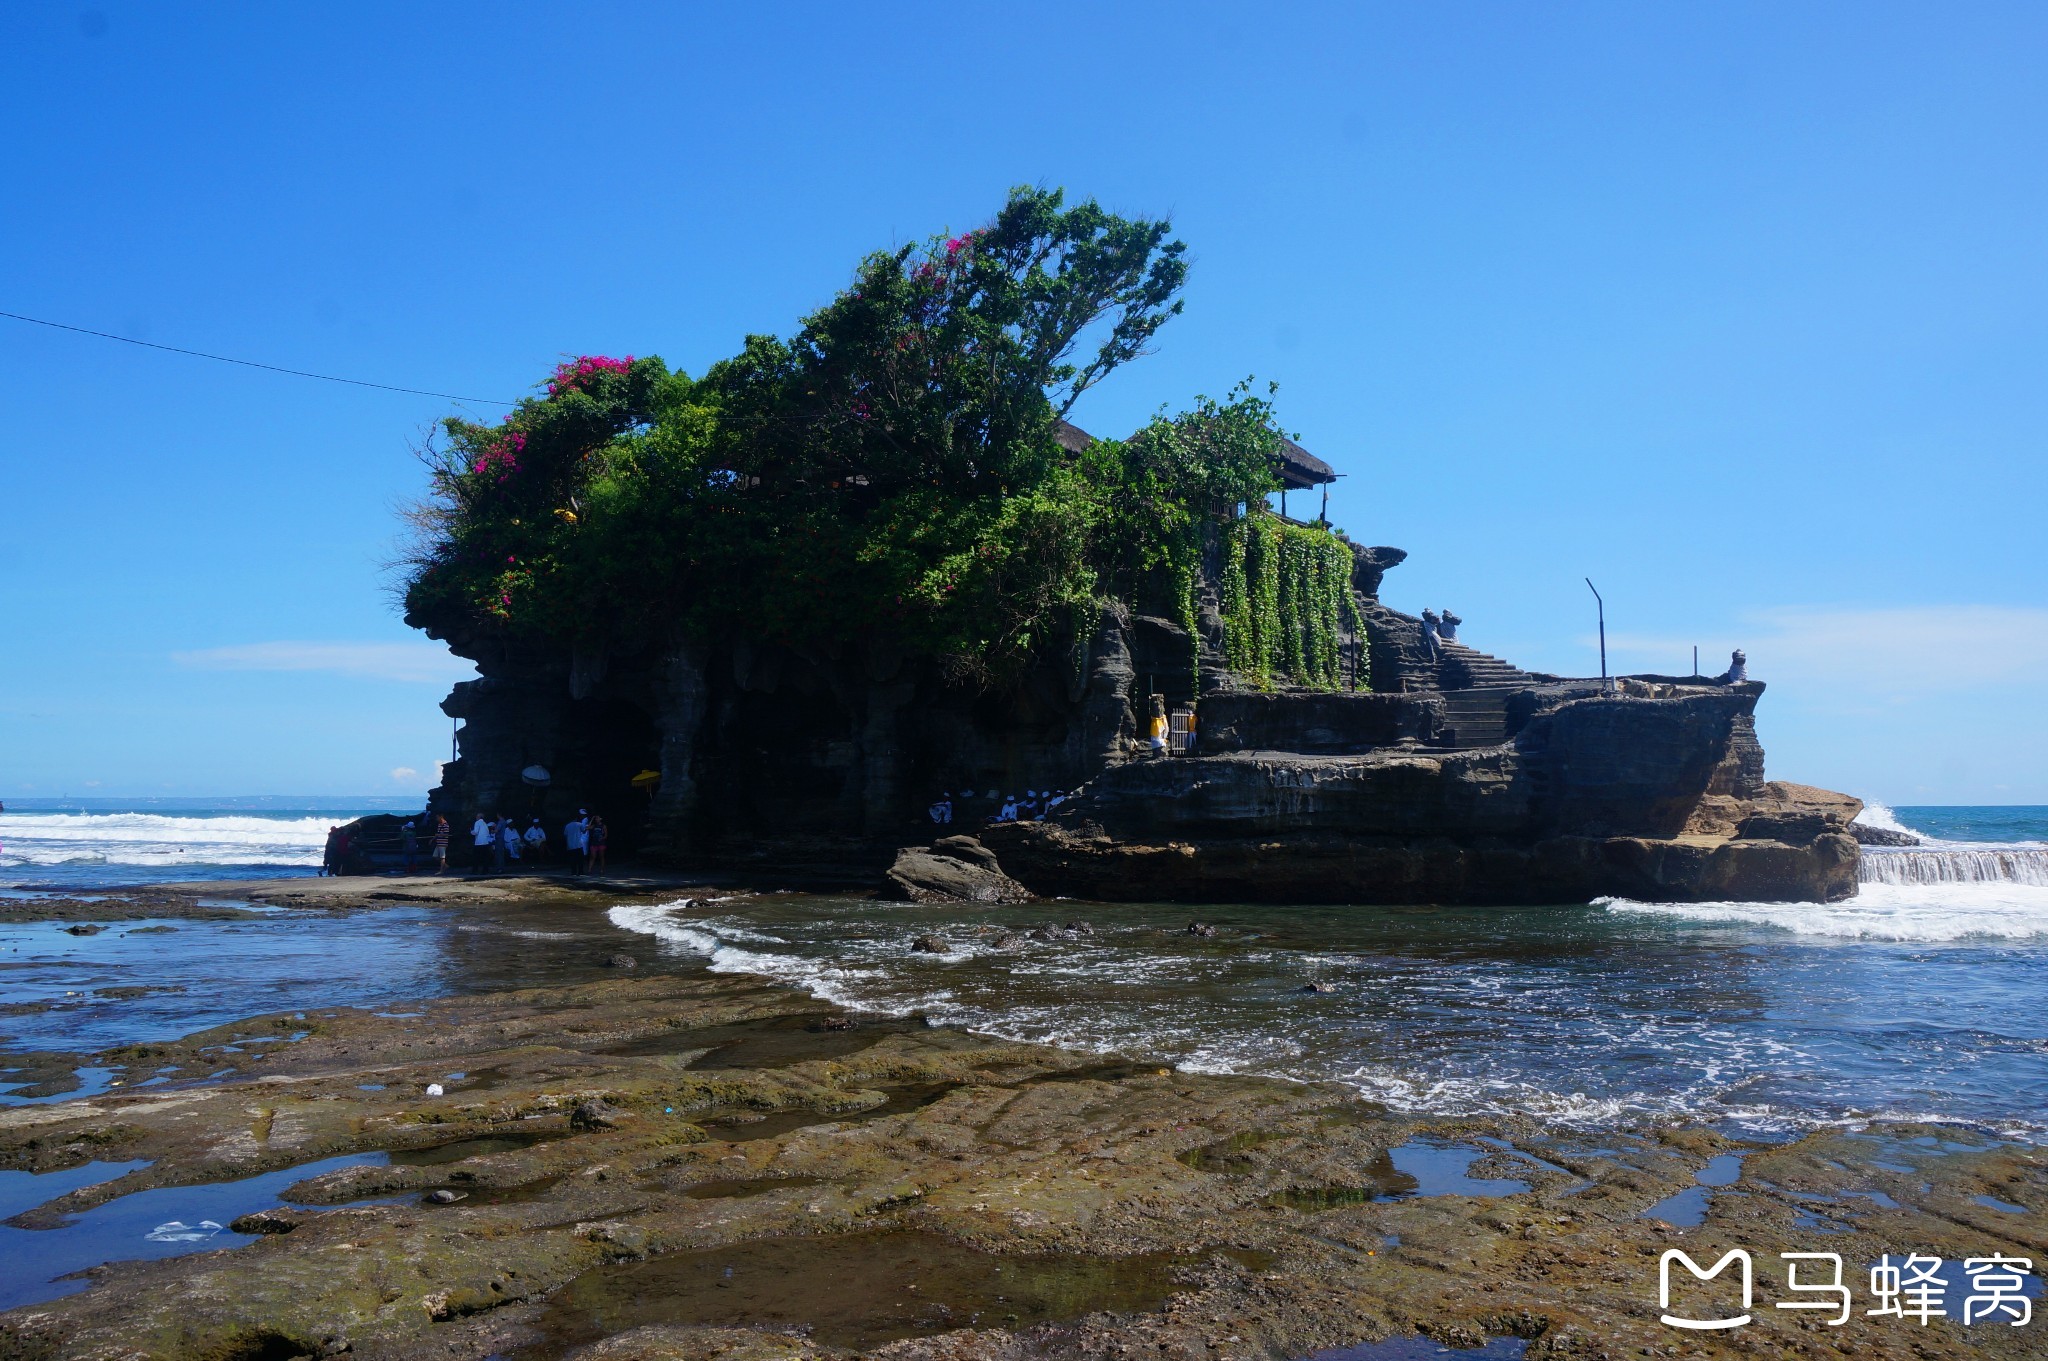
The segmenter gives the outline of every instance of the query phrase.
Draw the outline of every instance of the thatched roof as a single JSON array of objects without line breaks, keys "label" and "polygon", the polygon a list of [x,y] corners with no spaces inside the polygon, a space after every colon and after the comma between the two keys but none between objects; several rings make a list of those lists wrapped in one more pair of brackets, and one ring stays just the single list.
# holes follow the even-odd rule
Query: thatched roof
[{"label": "thatched roof", "polygon": [[1281,442],[1281,474],[1284,487],[1298,489],[1334,482],[1338,476],[1332,467],[1283,435]]},{"label": "thatched roof", "polygon": [[1056,440],[1062,447],[1070,452],[1081,452],[1094,443],[1094,437],[1085,431],[1061,418],[1056,423],[1054,435]]},{"label": "thatched roof", "polygon": [[[1290,489],[1301,489],[1333,482],[1339,476],[1332,467],[1283,435],[1280,442],[1281,477],[1284,486]],[[1079,453],[1094,442],[1094,436],[1062,418],[1056,422],[1054,434],[1056,441],[1066,450]]]}]

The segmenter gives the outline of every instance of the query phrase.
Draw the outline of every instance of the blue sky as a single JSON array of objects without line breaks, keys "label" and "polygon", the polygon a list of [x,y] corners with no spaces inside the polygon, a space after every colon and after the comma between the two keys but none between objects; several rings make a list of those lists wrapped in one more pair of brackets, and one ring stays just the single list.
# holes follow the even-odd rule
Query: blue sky
[{"label": "blue sky", "polygon": [[[2043,564],[2048,337],[2048,10],[2027,4],[1048,6],[41,5],[0,9],[0,309],[283,365],[478,397],[517,397],[568,353],[657,353],[693,371],[830,296],[861,252],[983,219],[1015,182],[1054,183],[1123,211],[1171,215],[1195,260],[1185,315],[1075,413],[1105,435],[1249,374],[1277,380],[1288,425],[1342,472],[1331,515],[1358,538],[1411,550],[1385,587],[1396,607],[1452,606],[1472,643],[1538,669],[1595,671],[1589,574],[1605,593],[1616,669],[1681,670],[1742,644],[1770,689],[1759,716],[1773,774],[1899,803],[2048,801],[2048,568]],[[0,794],[400,793],[425,788],[450,736],[436,702],[462,668],[406,633],[387,590],[398,506],[422,483],[407,445],[450,404],[237,369],[0,320],[0,362],[12,381],[0,430]]]}]

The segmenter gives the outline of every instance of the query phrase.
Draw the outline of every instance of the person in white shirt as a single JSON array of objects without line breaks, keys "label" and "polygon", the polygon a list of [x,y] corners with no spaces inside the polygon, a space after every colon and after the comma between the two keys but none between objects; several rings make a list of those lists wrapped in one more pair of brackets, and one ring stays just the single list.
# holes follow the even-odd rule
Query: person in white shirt
[{"label": "person in white shirt", "polygon": [[564,827],[564,845],[571,873],[578,874],[583,873],[586,851],[585,837],[587,826],[583,819],[587,814],[580,809],[578,816],[568,821]]},{"label": "person in white shirt", "polygon": [[489,822],[479,813],[472,828],[472,835],[474,846],[478,848],[488,848],[491,843],[492,834]]},{"label": "person in white shirt", "polygon": [[521,858],[522,848],[522,839],[514,821],[508,817],[503,824],[502,834],[506,856],[509,861],[517,862]]},{"label": "person in white shirt", "polygon": [[532,818],[523,836],[526,852],[538,863],[543,859],[546,849],[547,837],[539,818]]}]

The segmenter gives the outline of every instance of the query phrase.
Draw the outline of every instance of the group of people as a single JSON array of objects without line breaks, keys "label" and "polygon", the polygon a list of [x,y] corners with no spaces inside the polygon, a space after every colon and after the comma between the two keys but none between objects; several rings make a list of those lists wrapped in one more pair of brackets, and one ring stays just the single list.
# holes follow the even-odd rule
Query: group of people
[{"label": "group of people", "polygon": [[[541,862],[548,857],[550,842],[549,835],[537,816],[528,818],[523,829],[515,818],[500,815],[487,818],[480,812],[470,832],[478,861],[489,860],[491,873],[501,872],[522,861]],[[562,835],[563,863],[571,874],[605,870],[608,845],[608,829],[602,817],[582,809],[564,824]]]},{"label": "group of people", "polygon": [[[985,821],[990,824],[1007,822],[1040,820],[1068,799],[1067,793],[1050,790],[1027,789],[1022,799],[1014,794],[999,796],[997,791],[991,790],[984,796],[977,796],[973,790],[962,790],[956,797],[962,804],[983,797],[992,804],[1000,800],[995,810]],[[926,813],[935,827],[948,827],[955,821],[956,795],[950,792],[942,792],[928,808]]]},{"label": "group of people", "polygon": [[[320,873],[324,876],[337,876],[362,872],[373,863],[369,858],[372,850],[389,851],[391,842],[366,836],[360,837],[347,826],[332,826],[327,834]],[[412,874],[419,869],[424,848],[419,820],[406,820],[401,827],[397,838],[405,874]],[[427,836],[436,873],[445,872],[451,828],[445,817],[436,814],[432,831]]]}]

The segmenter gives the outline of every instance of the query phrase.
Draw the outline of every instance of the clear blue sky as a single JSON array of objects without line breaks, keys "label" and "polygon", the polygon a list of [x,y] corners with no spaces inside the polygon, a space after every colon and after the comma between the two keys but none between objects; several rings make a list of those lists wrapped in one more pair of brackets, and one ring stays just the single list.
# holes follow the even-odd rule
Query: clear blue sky
[{"label": "clear blue sky", "polygon": [[[1385,588],[1390,604],[1456,608],[1472,643],[1539,669],[1595,671],[1589,574],[1605,592],[1616,669],[1717,669],[1739,643],[1770,690],[1760,715],[1772,773],[1895,802],[2048,802],[2048,250],[2048,9],[2036,4],[747,6],[40,4],[0,8],[0,309],[295,367],[480,397],[518,396],[567,353],[657,353],[692,371],[829,297],[864,250],[978,222],[1015,182],[1053,183],[1122,211],[1171,215],[1195,259],[1185,315],[1076,413],[1106,435],[1248,374],[1279,380],[1286,423],[1344,473],[1331,513],[1358,538],[1411,550]],[[422,482],[407,444],[449,404],[258,373],[1,321],[0,794],[398,793],[425,788],[449,738],[436,703],[459,669],[407,636],[386,589],[397,505]]]}]

